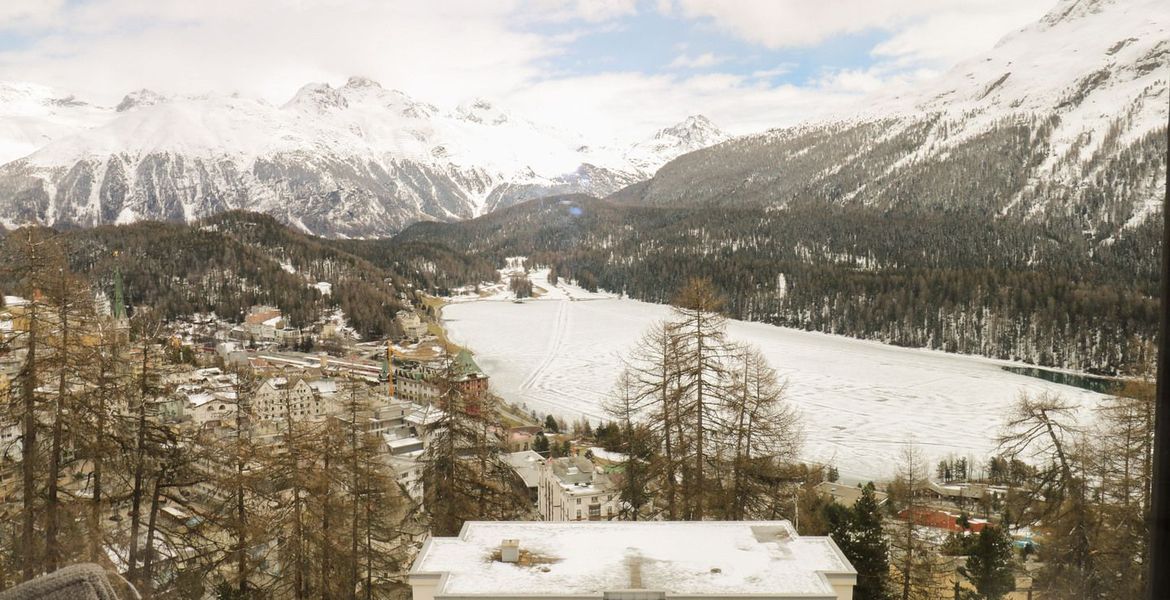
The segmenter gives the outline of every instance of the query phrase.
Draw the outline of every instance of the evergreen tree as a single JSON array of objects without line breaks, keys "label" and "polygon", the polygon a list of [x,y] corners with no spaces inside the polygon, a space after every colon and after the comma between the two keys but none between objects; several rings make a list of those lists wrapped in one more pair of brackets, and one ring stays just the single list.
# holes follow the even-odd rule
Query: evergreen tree
[{"label": "evergreen tree", "polygon": [[1002,528],[988,525],[981,530],[971,546],[971,553],[965,565],[959,568],[959,573],[975,587],[976,594],[966,595],[973,600],[999,600],[1015,587],[1011,540]]},{"label": "evergreen tree", "polygon": [[648,464],[653,442],[649,431],[637,422],[638,410],[635,384],[628,370],[620,375],[613,394],[606,407],[607,411],[616,418],[622,444],[621,448],[624,457],[619,478],[621,505],[620,516],[626,520],[638,520],[643,507],[651,502],[652,498],[649,489],[651,475]]},{"label": "evergreen tree", "polygon": [[550,444],[548,439],[543,432],[538,432],[533,443],[533,451],[547,457],[550,448]]},{"label": "evergreen tree", "polygon": [[874,485],[871,481],[863,487],[861,495],[851,508],[832,502],[825,509],[825,518],[829,525],[828,535],[836,542],[858,573],[857,583],[854,588],[854,599],[859,600],[889,600],[891,596],[888,586],[890,568],[889,561],[889,548],[883,528],[881,511],[876,498]]},{"label": "evergreen tree", "polygon": [[424,495],[423,504],[429,516],[432,534],[442,536],[457,535],[466,520],[502,520],[518,518],[528,509],[527,492],[519,478],[500,457],[502,442],[495,420],[495,409],[492,397],[467,395],[458,384],[454,361],[449,361],[438,380],[440,393],[435,405],[440,415],[425,427],[430,443],[420,458]]}]

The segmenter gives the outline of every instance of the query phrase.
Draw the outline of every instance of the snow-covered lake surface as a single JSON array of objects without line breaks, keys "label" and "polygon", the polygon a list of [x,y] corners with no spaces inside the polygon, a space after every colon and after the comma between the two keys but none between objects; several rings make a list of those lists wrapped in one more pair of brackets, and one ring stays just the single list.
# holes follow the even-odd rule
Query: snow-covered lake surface
[{"label": "snow-covered lake surface", "polygon": [[[1103,397],[1093,392],[1008,372],[1000,368],[1008,362],[925,350],[900,348],[877,343],[756,323],[729,320],[729,338],[759,346],[787,385],[786,396],[801,412],[806,430],[805,459],[838,466],[843,476],[852,480],[892,476],[902,449],[909,442],[919,447],[929,460],[953,454],[974,457],[981,463],[993,452],[1005,413],[1021,391],[1035,394],[1049,389],[1090,408]],[[477,362],[490,375],[492,388],[507,401],[522,404],[540,414],[551,413],[571,420],[583,415],[595,422],[608,418],[602,407],[622,366],[622,359],[652,323],[670,316],[667,306],[591,293],[571,285],[548,286],[544,270],[532,275],[532,282],[549,293],[518,305],[502,288],[487,290],[485,296],[459,298],[443,309],[444,322],[452,340],[474,351]]]}]

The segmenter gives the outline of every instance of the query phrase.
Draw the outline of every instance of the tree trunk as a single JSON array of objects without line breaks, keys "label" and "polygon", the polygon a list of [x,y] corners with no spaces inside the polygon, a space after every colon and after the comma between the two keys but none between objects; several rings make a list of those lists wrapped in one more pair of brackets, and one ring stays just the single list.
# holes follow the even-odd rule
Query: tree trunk
[{"label": "tree trunk", "polygon": [[144,551],[142,574],[140,578],[141,584],[139,590],[142,594],[144,599],[149,599],[153,592],[154,540],[157,523],[157,515],[159,510],[162,485],[161,481],[162,477],[161,473],[154,482],[151,498],[151,505],[148,520],[146,540]]},{"label": "tree trunk", "polygon": [[141,526],[141,505],[144,493],[143,488],[145,473],[145,462],[147,422],[147,402],[149,391],[148,369],[149,365],[149,340],[144,340],[142,351],[142,359],[139,390],[137,422],[136,445],[131,503],[131,518],[130,545],[128,559],[128,573],[136,573],[139,556],[139,533]]},{"label": "tree trunk", "polygon": [[34,543],[35,527],[35,491],[36,461],[38,451],[37,438],[39,425],[36,419],[36,398],[35,391],[39,385],[37,374],[37,350],[39,318],[37,314],[38,301],[34,299],[29,305],[28,336],[27,350],[21,388],[23,410],[22,445],[22,529],[21,537],[22,581],[31,580],[37,574],[38,568]]},{"label": "tree trunk", "polygon": [[136,572],[139,555],[139,532],[141,524],[140,512],[143,493],[144,473],[145,469],[144,460],[145,450],[146,424],[145,398],[141,398],[139,406],[138,415],[137,445],[134,465],[133,484],[131,499],[131,512],[130,543],[127,563],[128,573],[132,574]]},{"label": "tree trunk", "polygon": [[697,375],[696,402],[695,406],[697,422],[696,428],[695,469],[695,480],[692,484],[692,492],[694,499],[693,520],[703,521],[703,508],[704,476],[703,469],[705,460],[704,437],[704,415],[705,411],[704,382],[704,351],[703,340],[704,336],[702,327],[703,313],[701,309],[696,311],[696,371]]},{"label": "tree trunk", "polygon": [[[666,461],[666,469],[667,513],[670,520],[677,520],[677,487],[675,461],[673,454],[673,446],[671,432],[672,423],[670,389],[671,380],[670,365],[670,341],[668,328],[664,327],[663,332],[661,387],[661,398],[664,439],[664,449]],[[677,420],[678,416],[674,414],[673,419]]]},{"label": "tree trunk", "polygon": [[69,331],[68,298],[66,294],[64,274],[61,278],[61,295],[58,299],[59,303],[58,318],[60,322],[61,336],[57,359],[58,365],[58,382],[52,429],[45,512],[46,518],[45,567],[47,571],[53,571],[57,569],[62,558],[58,540],[60,526],[59,505],[59,486],[64,428],[64,420],[66,412]]}]

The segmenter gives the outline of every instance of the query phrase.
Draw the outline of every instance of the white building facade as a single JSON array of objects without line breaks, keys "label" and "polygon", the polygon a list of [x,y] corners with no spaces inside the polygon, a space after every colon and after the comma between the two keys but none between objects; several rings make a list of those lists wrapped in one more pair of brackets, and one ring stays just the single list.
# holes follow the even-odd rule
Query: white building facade
[{"label": "white building facade", "polygon": [[589,460],[579,457],[547,459],[541,467],[537,501],[538,511],[544,521],[591,521],[612,520],[618,518],[620,503],[620,493],[608,476],[603,473]]}]

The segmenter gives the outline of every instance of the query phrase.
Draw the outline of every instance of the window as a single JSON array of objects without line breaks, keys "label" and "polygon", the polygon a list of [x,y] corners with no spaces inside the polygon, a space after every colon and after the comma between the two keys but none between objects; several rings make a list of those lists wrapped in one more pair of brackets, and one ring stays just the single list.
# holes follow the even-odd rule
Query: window
[{"label": "window", "polygon": [[577,498],[576,500],[576,504],[580,505],[581,503],[581,498]]}]

